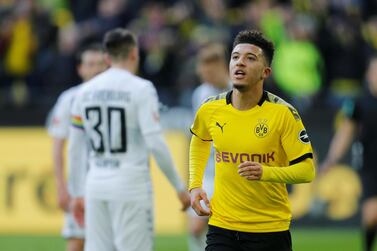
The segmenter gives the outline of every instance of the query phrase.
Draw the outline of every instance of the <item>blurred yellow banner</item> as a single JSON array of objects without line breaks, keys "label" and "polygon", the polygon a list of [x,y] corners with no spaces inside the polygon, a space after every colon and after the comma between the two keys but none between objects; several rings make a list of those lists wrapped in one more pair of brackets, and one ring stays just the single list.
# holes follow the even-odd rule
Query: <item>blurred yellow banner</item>
[{"label": "blurred yellow banner", "polygon": [[[56,205],[56,193],[52,162],[51,140],[43,128],[1,128],[0,134],[0,234],[20,233],[25,234],[55,234],[59,233],[63,222],[62,213]],[[155,195],[155,220],[157,233],[175,233],[185,231],[185,214],[179,211],[180,205],[174,190],[152,160],[152,173]],[[167,132],[165,136],[172,153],[174,161],[179,169],[182,178],[187,179],[188,159],[188,139],[182,132]]]}]

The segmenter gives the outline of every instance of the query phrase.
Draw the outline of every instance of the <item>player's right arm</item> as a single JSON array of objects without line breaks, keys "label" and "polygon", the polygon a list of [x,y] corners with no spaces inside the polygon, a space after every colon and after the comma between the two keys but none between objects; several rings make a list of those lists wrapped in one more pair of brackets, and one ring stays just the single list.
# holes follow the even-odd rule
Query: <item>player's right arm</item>
[{"label": "player's right arm", "polygon": [[325,171],[332,166],[339,162],[339,161],[346,153],[350,147],[353,141],[357,126],[355,122],[347,118],[345,118],[342,122],[339,128],[336,132],[332,140],[331,139],[330,147],[324,162],[321,166],[321,171]]},{"label": "player's right arm", "polygon": [[210,155],[211,141],[204,141],[197,137],[198,136],[193,135],[191,139],[190,147],[189,160],[189,189],[191,196],[191,205],[195,212],[200,216],[210,216],[210,211],[202,207],[200,203],[202,200],[206,204],[207,208],[210,208],[210,203],[207,196],[206,192],[202,188],[202,183],[203,177],[208,159]]},{"label": "player's right arm", "polygon": [[191,196],[191,206],[199,216],[206,216],[210,215],[210,211],[202,207],[200,203],[202,200],[206,204],[207,208],[210,208],[210,203],[207,196],[206,192],[202,188],[202,183],[205,170],[208,159],[210,155],[211,144],[212,140],[207,127],[205,119],[209,117],[205,114],[205,110],[202,106],[198,111],[195,118],[194,122],[190,130],[193,135],[191,139],[189,157],[189,189]]},{"label": "player's right arm", "polygon": [[53,161],[54,171],[56,182],[58,204],[61,209],[68,212],[69,200],[70,200],[66,184],[64,164],[64,150],[66,139],[68,136],[70,120],[70,104],[71,100],[69,92],[64,92],[58,99],[49,117],[47,122],[48,132],[52,139],[52,155]]},{"label": "player's right arm", "polygon": [[357,130],[357,122],[356,122],[358,118],[359,108],[355,103],[351,101],[347,101],[343,106],[342,111],[341,111],[345,116],[330,143],[330,146],[326,157],[324,161],[320,166],[320,170],[322,173],[328,170],[342,159],[342,158],[346,153],[350,147],[352,143]]},{"label": "player's right arm", "polygon": [[65,142],[66,140],[61,138],[53,137],[53,160],[54,170],[58,195],[58,201],[59,207],[65,211],[68,211],[70,197],[69,196],[65,179],[64,166],[64,152]]},{"label": "player's right arm", "polygon": [[330,144],[329,150],[327,156],[324,161],[320,168],[321,172],[325,172],[334,165],[339,162],[342,157],[343,157],[350,147],[350,146],[353,141],[354,135],[356,131],[357,126],[355,122],[347,118],[345,118],[341,123],[340,127],[336,132]]},{"label": "player's right arm", "polygon": [[77,222],[81,225],[83,225],[84,219],[84,202],[83,198],[84,196],[85,182],[87,167],[87,154],[88,152],[83,122],[83,116],[80,103],[80,95],[77,95],[73,104],[71,112],[71,125],[69,133],[68,150],[68,182],[69,192],[72,198],[72,204],[71,206],[73,214]]}]

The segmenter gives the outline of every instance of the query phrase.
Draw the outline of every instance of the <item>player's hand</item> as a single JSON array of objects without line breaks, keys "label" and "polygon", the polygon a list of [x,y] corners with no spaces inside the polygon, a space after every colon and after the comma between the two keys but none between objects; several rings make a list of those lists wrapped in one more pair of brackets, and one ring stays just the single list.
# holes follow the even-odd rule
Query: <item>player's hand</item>
[{"label": "player's hand", "polygon": [[188,192],[186,191],[180,191],[182,192],[178,192],[178,197],[180,201],[182,206],[181,210],[183,211],[187,210],[187,209],[190,205],[190,196]]},{"label": "player's hand", "polygon": [[[206,192],[203,189],[199,188],[195,188],[190,191],[191,198],[191,206],[197,214],[199,216],[210,216],[211,214],[210,207],[210,203],[207,196]],[[203,208],[203,207],[200,202],[203,201],[205,204],[207,208]]]},{"label": "player's hand", "polygon": [[330,160],[325,160],[319,167],[318,172],[319,170],[319,175],[323,175],[329,171],[336,163]]},{"label": "player's hand", "polygon": [[262,176],[263,172],[263,168],[261,164],[257,162],[247,161],[245,161],[238,166],[238,172],[240,176],[244,177],[248,180],[260,180]]},{"label": "player's hand", "polygon": [[85,207],[84,197],[76,197],[78,198],[73,198],[71,201],[71,207],[72,213],[76,222],[82,227],[84,226]]},{"label": "player's hand", "polygon": [[68,212],[69,210],[70,197],[65,184],[60,184],[62,185],[58,185],[57,190],[57,200],[59,208],[61,208],[63,211]]}]

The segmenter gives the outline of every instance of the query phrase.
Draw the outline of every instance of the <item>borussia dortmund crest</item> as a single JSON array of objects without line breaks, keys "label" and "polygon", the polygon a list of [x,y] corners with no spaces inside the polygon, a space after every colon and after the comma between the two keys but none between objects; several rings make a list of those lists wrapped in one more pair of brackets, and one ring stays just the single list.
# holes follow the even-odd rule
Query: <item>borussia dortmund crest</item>
[{"label": "borussia dortmund crest", "polygon": [[260,138],[264,138],[269,132],[269,128],[267,124],[267,119],[259,119],[257,124],[254,129],[254,132],[256,136]]}]

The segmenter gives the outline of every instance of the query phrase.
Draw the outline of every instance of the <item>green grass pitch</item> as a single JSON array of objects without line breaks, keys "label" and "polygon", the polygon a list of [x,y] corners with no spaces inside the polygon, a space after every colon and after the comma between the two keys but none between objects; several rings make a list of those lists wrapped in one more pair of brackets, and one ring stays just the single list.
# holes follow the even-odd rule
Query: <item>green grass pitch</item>
[{"label": "green grass pitch", "polygon": [[[294,251],[361,251],[361,236],[358,229],[343,229],[321,228],[315,229],[292,229],[292,237],[294,245]],[[65,246],[64,241],[58,236],[8,236],[2,235],[0,238],[0,251],[63,251]],[[187,251],[187,239],[185,235],[174,236],[162,235],[156,236],[155,251]],[[377,251],[377,244],[375,250]]]}]

